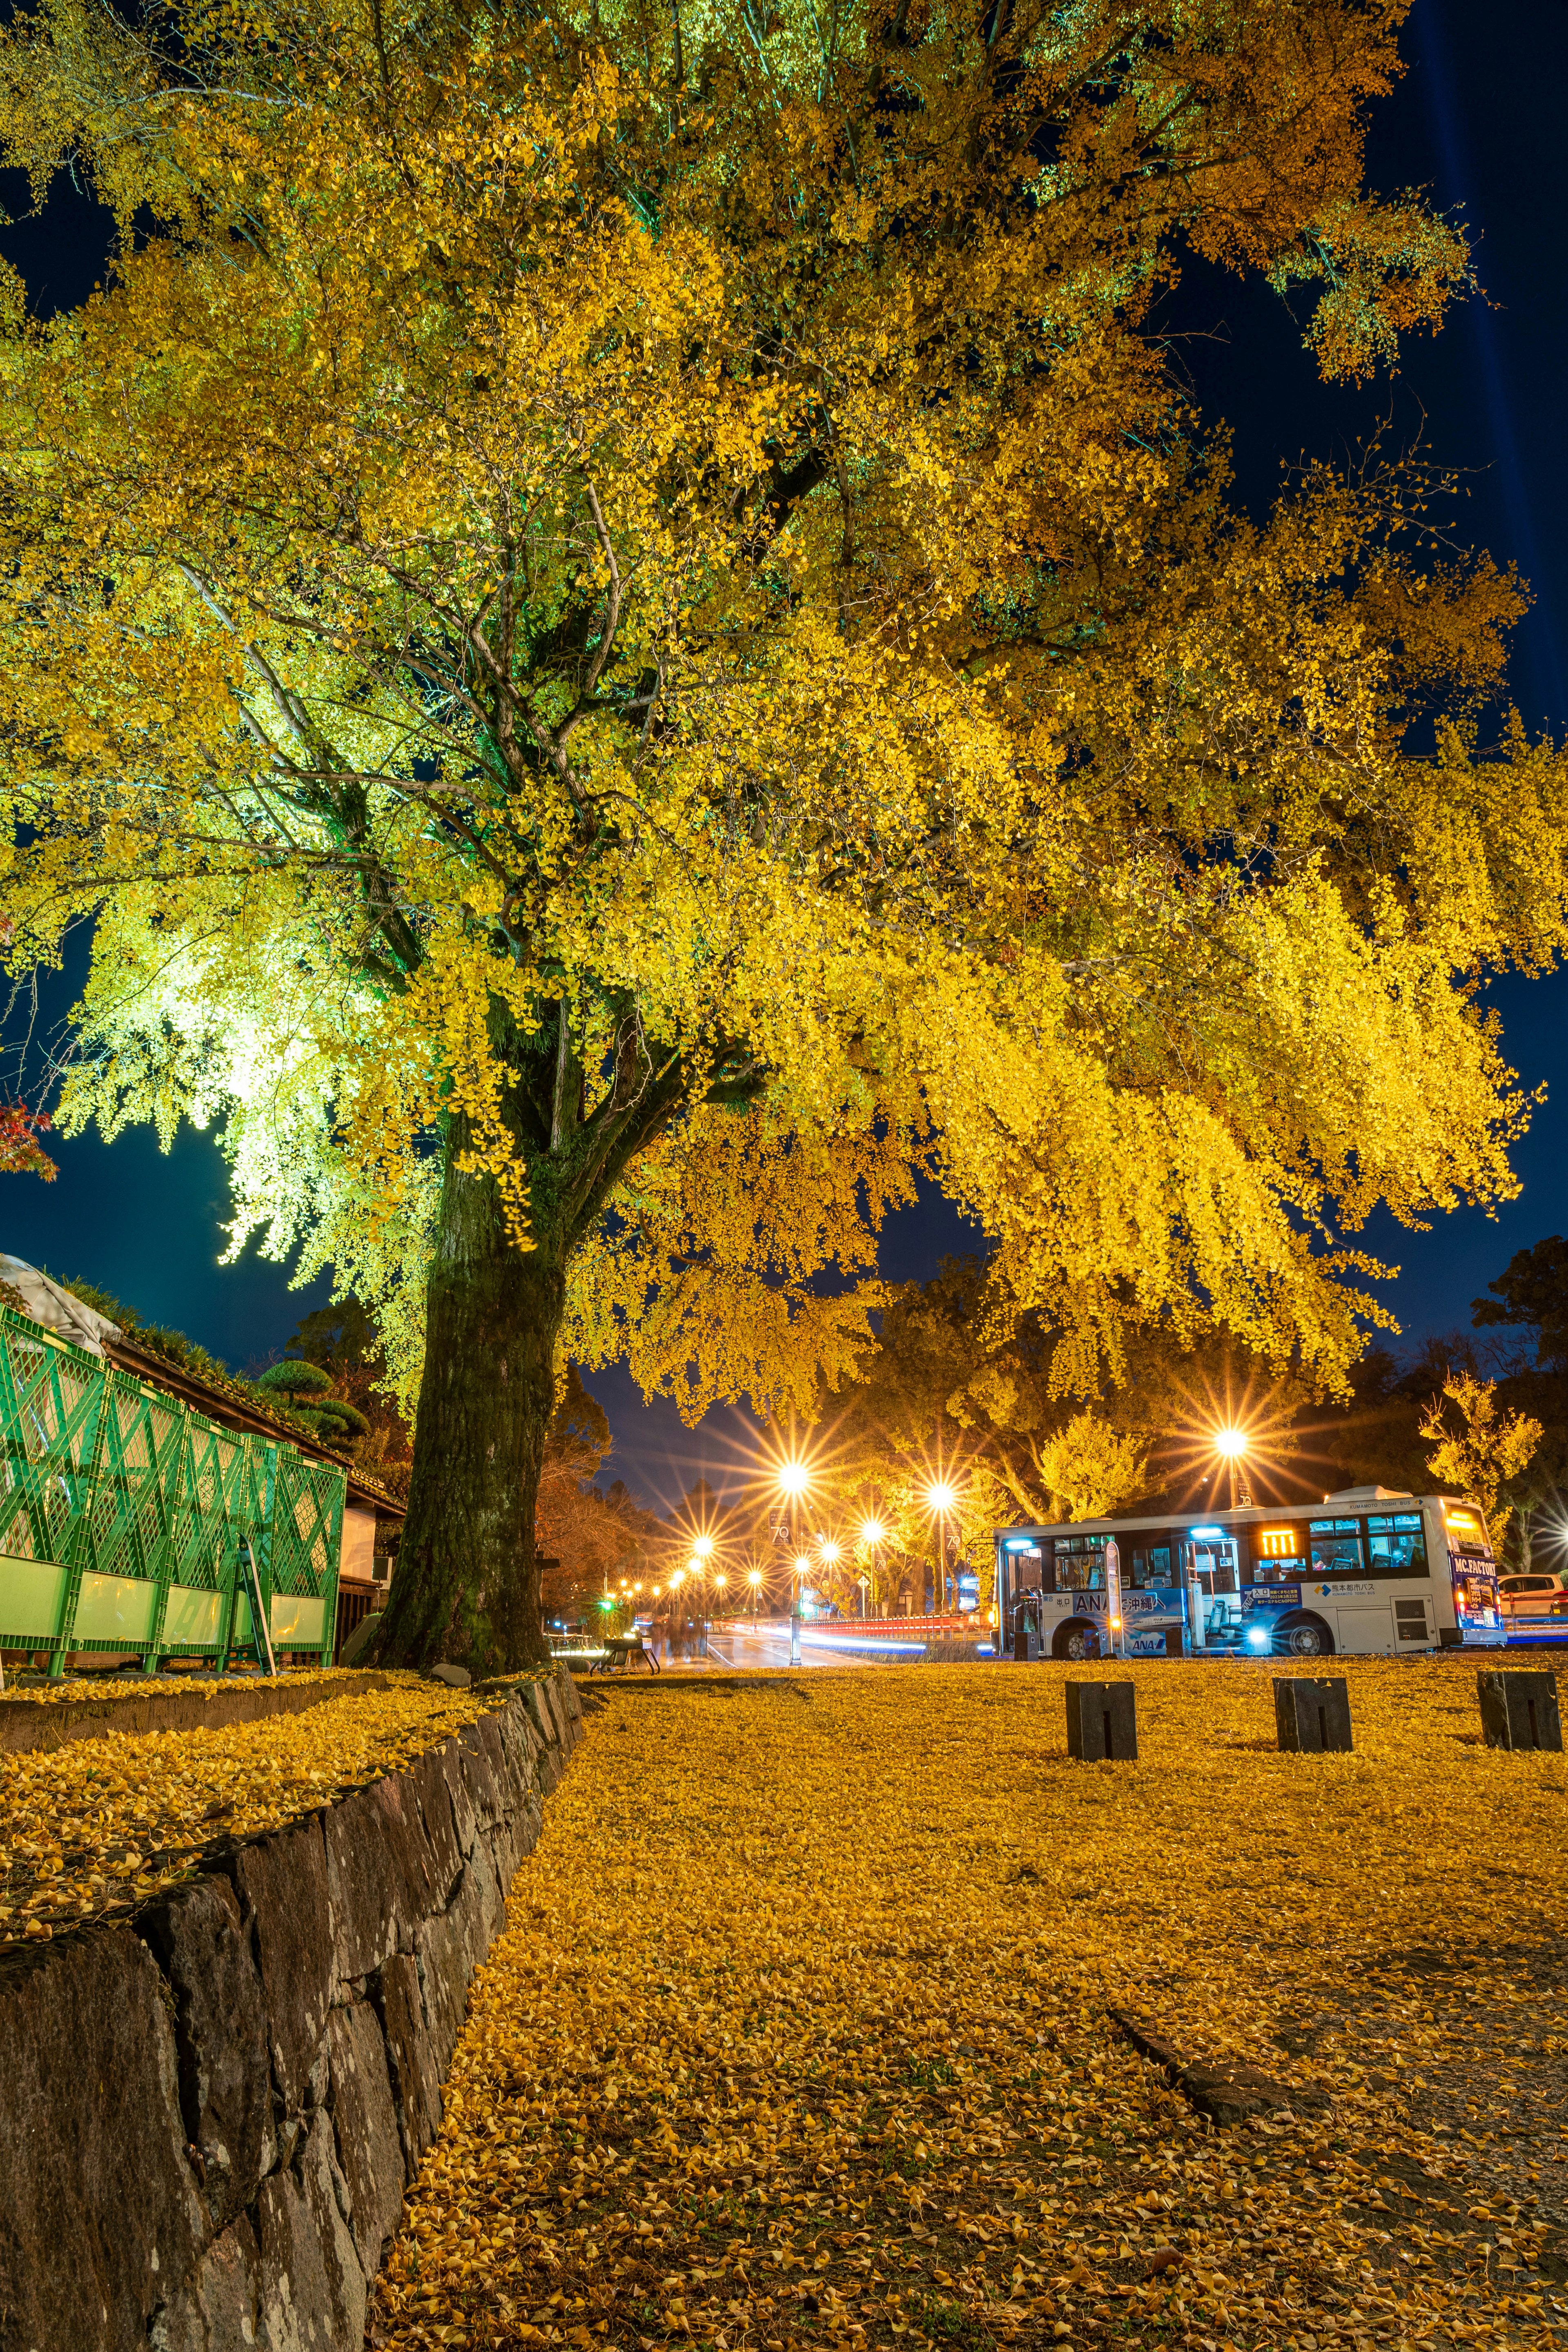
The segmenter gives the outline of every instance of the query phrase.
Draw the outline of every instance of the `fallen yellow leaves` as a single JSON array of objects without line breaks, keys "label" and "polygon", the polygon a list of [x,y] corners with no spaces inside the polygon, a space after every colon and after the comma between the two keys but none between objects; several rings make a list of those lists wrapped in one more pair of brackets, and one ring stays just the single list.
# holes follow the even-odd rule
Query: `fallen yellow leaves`
[{"label": "fallen yellow leaves", "polygon": [[333,1698],[302,1712],[241,1725],[82,1741],[56,1750],[0,1757],[0,1942],[42,1937],[142,1898],[191,1871],[201,1850],[222,1837],[253,1835],[323,1805],[342,1790],[403,1767],[499,1702],[408,1676],[394,1687]]},{"label": "fallen yellow leaves", "polygon": [[[915,1667],[595,1693],[587,1738],[514,1885],[508,1929],[475,1980],[440,2137],[427,2157],[378,2294],[370,2341],[391,2347],[697,2344],[716,2352],[1020,2345],[1194,2347],[1563,2345],[1568,2324],[1551,2221],[1565,2180],[1561,2077],[1565,1759],[1494,1754],[1478,1743],[1473,1662],[1349,1662],[1357,1752],[1319,1759],[1274,1752],[1271,1671],[1242,1663],[1133,1665],[1144,1760],[1134,1767],[1068,1762],[1060,1668]],[[1114,2027],[1111,2004],[1149,2018],[1192,2058],[1263,2068],[1289,2105],[1236,2129],[1215,2131]]]},{"label": "fallen yellow leaves", "polygon": [[[7,1670],[5,1687],[0,1694],[0,1703],[100,1706],[119,1700],[133,1700],[150,1696],[200,1695],[208,1697],[247,1686],[260,1676],[217,1678],[185,1671],[150,1676],[75,1676],[57,1682],[18,1680],[14,1670]],[[266,1678],[270,1685],[292,1686],[305,1684],[341,1685],[349,1690],[359,1677],[356,1669],[312,1667]]]}]

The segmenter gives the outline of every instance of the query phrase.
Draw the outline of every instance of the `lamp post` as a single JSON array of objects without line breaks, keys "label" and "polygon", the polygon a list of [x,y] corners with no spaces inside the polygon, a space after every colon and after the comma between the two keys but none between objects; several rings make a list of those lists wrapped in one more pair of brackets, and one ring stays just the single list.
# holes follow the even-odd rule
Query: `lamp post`
[{"label": "lamp post", "polygon": [[[885,1538],[885,1528],[873,1516],[863,1522],[859,1531],[861,1548],[869,1553],[871,1567],[870,1581],[874,1589],[877,1572],[879,1549]],[[867,1579],[860,1580],[862,1591],[861,1609],[862,1619],[867,1615],[866,1598]]]},{"label": "lamp post", "polygon": [[[944,1480],[932,1481],[928,1490],[928,1501],[935,1517],[937,1528],[937,1568],[938,1588],[936,1614],[947,1615],[947,1517],[957,1498],[955,1489]],[[956,1601],[956,1580],[954,1597]]]},{"label": "lamp post", "polygon": [[830,1578],[841,1557],[841,1547],[836,1539],[829,1538],[822,1540],[818,1548],[820,1559]]},{"label": "lamp post", "polygon": [[700,1580],[702,1598],[702,1621],[701,1634],[702,1654],[706,1657],[710,1633],[708,1601],[710,1565],[714,1550],[714,1539],[704,1532],[693,1538],[693,1570]]},{"label": "lamp post", "polygon": [[760,1568],[754,1567],[749,1571],[747,1580],[751,1588],[752,1611],[753,1633],[755,1633],[757,1622],[757,1608],[760,1588],[763,1581],[763,1572]]},{"label": "lamp post", "polygon": [[[796,1543],[795,1518],[796,1505],[804,1498],[810,1483],[810,1473],[804,1463],[790,1460],[780,1466],[776,1480],[785,1503],[785,1538],[794,1552]],[[790,1664],[798,1665],[800,1661],[799,1564],[797,1558],[793,1585],[790,1626]]]}]

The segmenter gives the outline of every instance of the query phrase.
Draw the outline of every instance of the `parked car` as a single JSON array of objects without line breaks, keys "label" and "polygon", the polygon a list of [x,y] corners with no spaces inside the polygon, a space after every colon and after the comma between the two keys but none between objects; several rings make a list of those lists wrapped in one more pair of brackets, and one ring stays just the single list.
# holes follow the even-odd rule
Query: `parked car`
[{"label": "parked car", "polygon": [[1533,1571],[1502,1576],[1499,1580],[1500,1612],[1503,1617],[1542,1617],[1568,1614],[1568,1573]]}]

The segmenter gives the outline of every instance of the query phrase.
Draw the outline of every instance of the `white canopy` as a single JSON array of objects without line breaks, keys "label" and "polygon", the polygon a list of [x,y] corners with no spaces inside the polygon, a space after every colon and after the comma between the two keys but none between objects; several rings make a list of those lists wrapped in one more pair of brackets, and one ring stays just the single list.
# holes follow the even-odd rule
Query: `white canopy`
[{"label": "white canopy", "polygon": [[79,1299],[42,1272],[19,1258],[0,1253],[0,1280],[21,1296],[28,1314],[37,1322],[61,1335],[84,1350],[100,1357],[104,1355],[103,1340],[121,1341],[124,1336],[120,1327]]}]

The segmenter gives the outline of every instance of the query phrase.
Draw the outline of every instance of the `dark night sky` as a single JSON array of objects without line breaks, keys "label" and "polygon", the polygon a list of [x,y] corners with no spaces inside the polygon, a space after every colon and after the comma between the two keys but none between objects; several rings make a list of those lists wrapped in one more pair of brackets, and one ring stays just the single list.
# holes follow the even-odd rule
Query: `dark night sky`
[{"label": "dark night sky", "polygon": [[[1422,435],[1430,458],[1467,471],[1466,536],[1527,573],[1536,602],[1515,643],[1512,690],[1531,729],[1568,721],[1564,626],[1568,605],[1568,489],[1562,456],[1568,325],[1560,186],[1561,92],[1568,83],[1568,11],[1547,0],[1417,0],[1402,44],[1412,70],[1373,116],[1369,176],[1375,187],[1425,186],[1468,222],[1484,289],[1437,337],[1412,344],[1396,376],[1361,391],[1323,388],[1284,307],[1264,290],[1189,267],[1178,299],[1181,321],[1201,336],[1183,347],[1205,412],[1231,424],[1242,492],[1258,508],[1268,503],[1283,462],[1356,446],[1385,418],[1397,446]],[[58,1181],[5,1180],[0,1247],[67,1276],[86,1275],[240,1366],[280,1349],[300,1316],[329,1295],[327,1282],[290,1293],[285,1270],[255,1258],[219,1267],[226,1174],[211,1139],[184,1130],[166,1159],[142,1129],[106,1147],[92,1137],[54,1143]],[[1427,1234],[1404,1234],[1384,1217],[1369,1229],[1367,1244],[1402,1269],[1385,1297],[1409,1339],[1468,1324],[1469,1303],[1514,1251],[1568,1225],[1568,1087],[1560,1084],[1568,1017],[1568,974],[1540,982],[1506,981],[1493,990],[1511,1059],[1525,1080],[1552,1089],[1515,1159],[1523,1192],[1495,1218],[1460,1211]],[[749,1416],[722,1411],[688,1433],[669,1404],[645,1405],[623,1368],[590,1378],[613,1420],[616,1470],[651,1503],[671,1504],[700,1470],[717,1485],[738,1471],[753,1436]],[[0,232],[0,247],[24,272],[37,308],[78,301],[102,268],[100,219],[66,186],[42,223]],[[895,1279],[922,1278],[973,1233],[937,1199],[900,1216],[884,1237],[883,1271]]]}]

